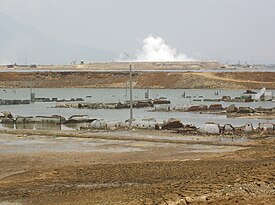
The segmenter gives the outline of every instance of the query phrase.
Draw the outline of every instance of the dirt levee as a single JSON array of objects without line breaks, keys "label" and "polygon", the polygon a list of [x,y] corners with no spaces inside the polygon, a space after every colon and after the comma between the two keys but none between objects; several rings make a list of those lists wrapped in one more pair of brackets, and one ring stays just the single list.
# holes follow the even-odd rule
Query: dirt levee
[{"label": "dirt levee", "polygon": [[[174,88],[197,89],[259,89],[263,87],[271,89],[275,89],[275,72],[211,72],[207,73],[201,72],[143,72],[134,72],[133,77],[135,88]],[[44,88],[68,88],[72,87],[103,88],[124,88],[129,77],[129,73],[127,71],[115,72],[109,72],[74,71],[56,72],[3,72],[0,76],[0,87],[5,88],[25,88],[29,87]]]}]

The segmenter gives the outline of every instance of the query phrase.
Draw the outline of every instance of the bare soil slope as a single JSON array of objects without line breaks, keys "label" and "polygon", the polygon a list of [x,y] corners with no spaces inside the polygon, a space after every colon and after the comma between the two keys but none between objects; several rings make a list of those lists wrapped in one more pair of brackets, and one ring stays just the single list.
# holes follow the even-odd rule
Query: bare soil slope
[{"label": "bare soil slope", "polygon": [[[133,76],[135,88],[174,88],[197,89],[259,89],[263,87],[271,89],[275,89],[275,72],[213,72],[209,73],[191,72],[135,72]],[[65,88],[76,87],[99,88],[124,88],[129,77],[127,72],[123,72],[31,72],[33,73],[25,72],[5,72],[0,74],[0,87],[5,88],[25,88],[29,87],[46,88]]]}]

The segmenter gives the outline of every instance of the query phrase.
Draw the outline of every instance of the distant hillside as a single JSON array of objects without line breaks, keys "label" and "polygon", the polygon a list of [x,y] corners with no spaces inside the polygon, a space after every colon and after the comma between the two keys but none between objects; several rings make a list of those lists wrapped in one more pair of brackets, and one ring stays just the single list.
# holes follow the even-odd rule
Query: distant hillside
[{"label": "distant hillside", "polygon": [[82,59],[87,62],[88,61],[103,61],[114,60],[118,55],[115,53],[94,48],[76,45],[71,44],[54,40],[48,37],[44,34],[28,26],[23,25],[10,18],[10,17],[0,12],[0,26],[1,30],[0,41],[0,64],[21,63],[21,64],[25,62],[25,57],[27,57],[28,63],[43,64],[68,64],[75,59],[79,62]]}]

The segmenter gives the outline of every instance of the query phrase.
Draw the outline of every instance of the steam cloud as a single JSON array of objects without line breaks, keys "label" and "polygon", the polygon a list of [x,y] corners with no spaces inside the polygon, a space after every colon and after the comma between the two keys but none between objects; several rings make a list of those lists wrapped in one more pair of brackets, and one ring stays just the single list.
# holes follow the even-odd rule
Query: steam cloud
[{"label": "steam cloud", "polygon": [[171,62],[176,61],[192,61],[193,59],[188,57],[184,54],[177,54],[177,53],[176,49],[171,47],[171,46],[166,44],[164,40],[160,37],[155,37],[151,35],[148,36],[148,37],[143,40],[143,46],[142,50],[138,50],[136,54],[136,60],[134,61],[143,62],[160,62],[167,61]]}]

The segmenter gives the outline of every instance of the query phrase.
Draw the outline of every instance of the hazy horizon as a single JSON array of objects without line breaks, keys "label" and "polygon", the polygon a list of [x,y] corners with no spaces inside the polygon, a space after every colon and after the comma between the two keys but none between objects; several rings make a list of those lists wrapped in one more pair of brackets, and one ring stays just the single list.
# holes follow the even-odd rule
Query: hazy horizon
[{"label": "hazy horizon", "polygon": [[119,59],[123,54],[127,53],[129,59],[136,60],[141,59],[146,60],[150,59],[161,60],[171,59],[178,60],[215,60],[225,63],[236,64],[240,59],[241,63],[270,64],[275,64],[275,11],[275,0],[207,0],[203,1],[197,0],[174,0],[170,1],[160,0],[144,0],[134,1],[118,0],[114,1],[106,0],[0,0],[0,24],[2,28],[0,38],[0,63],[10,63],[15,62],[23,64],[27,56],[29,62],[53,64],[64,63],[69,64],[74,58],[78,61],[83,58],[85,62],[92,61],[110,61]]}]

